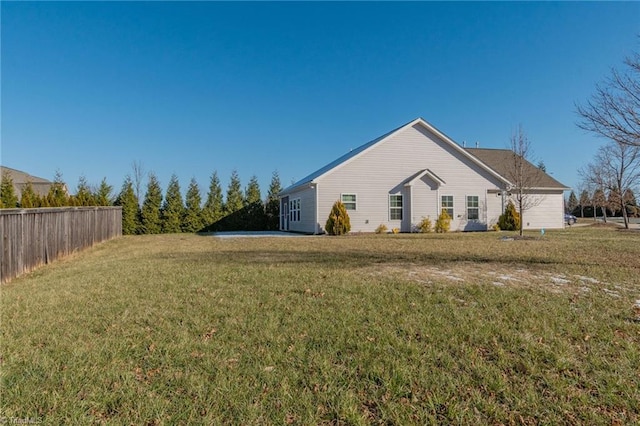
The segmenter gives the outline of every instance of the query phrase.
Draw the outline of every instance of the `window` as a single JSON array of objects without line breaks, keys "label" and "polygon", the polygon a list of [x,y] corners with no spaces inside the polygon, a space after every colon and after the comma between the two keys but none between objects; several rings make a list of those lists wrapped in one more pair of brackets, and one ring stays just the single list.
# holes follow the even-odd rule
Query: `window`
[{"label": "window", "polygon": [[342,194],[341,197],[341,201],[345,207],[346,210],[356,210],[356,194]]},{"label": "window", "polygon": [[403,220],[403,199],[402,195],[390,195],[389,202],[390,210],[389,214],[390,220]]},{"label": "window", "polygon": [[454,217],[454,209],[453,196],[449,195],[443,195],[441,198],[441,211],[446,210],[449,216],[452,218]]},{"label": "window", "polygon": [[292,222],[298,222],[300,221],[300,217],[301,203],[299,197],[298,199],[290,200],[289,203],[289,220]]},{"label": "window", "polygon": [[467,219],[470,220],[478,220],[479,218],[479,197],[477,196],[467,196]]}]

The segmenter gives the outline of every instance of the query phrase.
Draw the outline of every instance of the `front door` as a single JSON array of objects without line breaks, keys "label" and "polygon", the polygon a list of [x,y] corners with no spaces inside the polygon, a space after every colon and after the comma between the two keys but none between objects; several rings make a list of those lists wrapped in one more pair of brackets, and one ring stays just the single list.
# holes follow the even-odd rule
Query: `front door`
[{"label": "front door", "polygon": [[289,197],[282,197],[280,205],[280,229],[284,231],[289,231]]}]

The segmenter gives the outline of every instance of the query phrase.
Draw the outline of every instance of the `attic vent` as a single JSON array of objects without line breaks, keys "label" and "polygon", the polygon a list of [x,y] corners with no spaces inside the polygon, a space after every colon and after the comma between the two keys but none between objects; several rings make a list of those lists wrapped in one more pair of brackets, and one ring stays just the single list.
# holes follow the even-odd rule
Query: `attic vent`
[{"label": "attic vent", "polygon": [[478,141],[477,140],[475,144],[477,149],[478,147],[479,149],[479,145],[480,145]]}]

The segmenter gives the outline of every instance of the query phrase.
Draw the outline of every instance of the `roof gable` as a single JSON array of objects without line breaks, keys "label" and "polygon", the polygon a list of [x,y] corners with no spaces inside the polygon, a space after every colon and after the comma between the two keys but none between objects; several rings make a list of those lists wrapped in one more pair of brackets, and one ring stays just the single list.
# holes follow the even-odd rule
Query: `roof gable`
[{"label": "roof gable", "polygon": [[435,135],[453,148],[465,157],[485,170],[495,177],[504,182],[509,183],[507,179],[488,166],[433,126],[421,118],[417,118],[379,137],[360,146],[307,176],[281,191],[281,194],[290,192],[305,185],[315,183],[324,176],[334,170],[348,163],[362,154],[389,139],[394,135],[408,128],[416,125],[420,125]]}]

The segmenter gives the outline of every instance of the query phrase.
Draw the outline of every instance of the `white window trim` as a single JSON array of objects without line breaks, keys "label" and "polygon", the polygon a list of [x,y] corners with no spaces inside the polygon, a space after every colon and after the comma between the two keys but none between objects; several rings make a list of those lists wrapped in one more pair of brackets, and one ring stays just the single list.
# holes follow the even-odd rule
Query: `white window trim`
[{"label": "white window trim", "polygon": [[[450,194],[441,194],[440,196],[440,200],[438,213],[438,217],[439,217],[443,209],[445,209],[442,204],[443,198],[444,197],[451,197],[452,203],[451,209],[452,213],[450,215],[451,219],[454,219],[455,211],[455,199],[454,195]],[[446,209],[449,210],[448,206]]]},{"label": "white window trim", "polygon": [[[347,209],[347,211],[356,211],[358,210],[357,206],[358,196],[356,193],[341,193],[340,198],[341,201],[344,206],[345,204],[345,208],[346,208],[346,204],[348,204],[343,201],[343,196],[347,195],[351,195],[355,197],[355,201],[353,202],[354,206],[354,209]],[[349,204],[351,203],[350,201]]]},{"label": "white window trim", "polygon": [[[478,221],[480,220],[480,196],[478,195],[466,195],[465,198],[466,210],[467,220],[471,220]],[[477,218],[473,219],[469,219],[469,209],[476,209],[477,211]],[[474,196],[477,200],[477,207],[470,207],[469,204],[469,198]]]},{"label": "white window trim", "polygon": [[[401,194],[389,194],[388,199],[388,215],[389,221],[395,221],[400,222],[404,220],[405,215],[404,210],[405,206],[404,199],[404,195],[400,193]],[[393,196],[397,196],[401,197],[402,202],[402,206],[400,208],[391,206],[391,197],[395,197]],[[401,213],[401,217],[400,219],[396,219],[391,217],[391,213],[392,209],[396,210],[400,209]]]},{"label": "white window trim", "polygon": [[289,221],[292,222],[296,222],[296,223],[301,221],[301,200],[300,198],[296,198],[294,199],[290,199],[289,202]]}]

